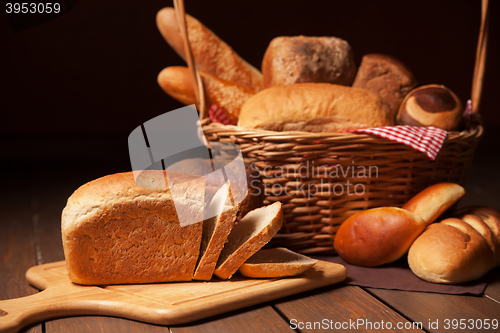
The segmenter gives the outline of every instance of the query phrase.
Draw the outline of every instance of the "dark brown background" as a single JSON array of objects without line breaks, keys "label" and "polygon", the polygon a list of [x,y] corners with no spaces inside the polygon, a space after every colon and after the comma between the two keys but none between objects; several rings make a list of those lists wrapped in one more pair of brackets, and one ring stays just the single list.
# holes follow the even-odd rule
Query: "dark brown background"
[{"label": "dark brown background", "polygon": [[[5,13],[0,13],[0,25],[2,52],[1,98],[2,130],[0,134],[1,158],[3,162],[52,161],[56,160],[104,162],[119,161],[120,169],[128,169],[127,135],[142,122],[181,105],[162,92],[156,82],[157,73],[164,67],[184,63],[163,40],[156,28],[155,13],[163,7],[172,5],[172,1],[157,1],[81,0],[72,10],[57,19],[27,30],[12,33]],[[434,83],[443,84],[454,90],[464,103],[469,98],[479,25],[480,1],[434,0],[412,2],[388,0],[382,1],[262,1],[216,1],[186,0],[186,10],[210,28],[252,64],[258,67],[269,41],[279,35],[329,35],[343,38],[351,44],[358,65],[363,54],[376,52],[394,55],[409,66],[421,84]],[[491,32],[482,108],[482,114],[489,136],[495,136],[500,125],[500,118],[496,100],[500,70],[499,27],[500,3],[491,0]]]}]

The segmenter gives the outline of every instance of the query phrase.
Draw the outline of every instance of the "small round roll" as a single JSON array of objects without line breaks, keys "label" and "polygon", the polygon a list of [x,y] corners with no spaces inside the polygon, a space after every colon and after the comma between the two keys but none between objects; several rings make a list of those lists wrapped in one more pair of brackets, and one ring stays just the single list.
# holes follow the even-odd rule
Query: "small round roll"
[{"label": "small round roll", "polygon": [[449,131],[455,131],[460,129],[462,122],[462,116],[463,108],[461,103],[457,96],[449,89],[442,85],[431,84],[419,87],[409,92],[401,104],[399,110],[396,121],[397,124],[415,126],[432,126]]},{"label": "small round roll", "polygon": [[480,233],[470,223],[454,218],[449,218],[439,223],[431,224],[413,243],[408,254],[408,263],[413,273],[422,279],[432,283],[454,284],[463,283],[475,280],[483,276],[494,267],[495,256],[492,250]]},{"label": "small round roll", "polygon": [[402,257],[408,250],[411,244],[426,227],[426,223],[422,217],[403,209],[394,207],[382,207],[363,211],[348,218],[340,227],[335,237],[334,246],[336,251],[343,259],[352,264],[360,266],[373,267],[392,262]]}]

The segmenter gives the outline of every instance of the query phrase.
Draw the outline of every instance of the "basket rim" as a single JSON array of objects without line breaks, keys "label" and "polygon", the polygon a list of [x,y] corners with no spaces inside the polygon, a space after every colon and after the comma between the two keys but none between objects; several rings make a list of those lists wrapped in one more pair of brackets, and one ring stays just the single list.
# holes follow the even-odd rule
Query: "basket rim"
[{"label": "basket rim", "polygon": [[[259,129],[251,129],[239,127],[235,125],[226,125],[219,123],[212,122],[210,118],[206,118],[200,122],[206,135],[215,134],[219,136],[235,136],[247,138],[252,138],[256,139],[265,137],[266,140],[287,141],[319,140],[338,141],[344,141],[352,139],[361,140],[368,140],[379,139],[384,142],[399,144],[399,143],[371,134],[364,133],[336,132],[322,132],[284,131],[275,131]],[[474,138],[478,138],[483,135],[484,129],[480,120],[475,120],[467,129],[460,131],[448,131],[444,142]]]}]

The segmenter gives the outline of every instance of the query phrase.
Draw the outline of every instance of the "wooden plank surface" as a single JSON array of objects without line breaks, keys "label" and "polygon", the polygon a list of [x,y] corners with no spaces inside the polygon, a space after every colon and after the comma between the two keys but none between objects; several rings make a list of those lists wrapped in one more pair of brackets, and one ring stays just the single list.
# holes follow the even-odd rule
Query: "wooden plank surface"
[{"label": "wooden plank surface", "polygon": [[230,332],[234,333],[257,332],[293,332],[286,321],[269,305],[263,305],[249,308],[214,317],[207,320],[195,322],[191,324],[171,327],[171,333],[209,333]]},{"label": "wooden plank surface", "polygon": [[[35,248],[35,244],[33,230],[33,216],[32,212],[29,182],[29,176],[26,172],[20,177],[14,174],[15,170],[4,170],[2,176],[4,176],[1,181],[0,186],[2,190],[0,193],[0,241],[0,299],[9,299],[31,295],[38,292],[35,288],[31,287],[27,282],[24,276],[27,269],[31,266],[36,265]],[[42,325],[38,324],[23,330],[25,332],[42,332]],[[21,187],[23,191],[19,190]]]},{"label": "wooden plank surface", "polygon": [[[391,307],[396,309],[406,317],[410,318],[414,321],[422,322],[425,329],[435,332],[450,332],[451,329],[446,329],[446,320],[461,319],[468,323],[469,320],[482,320],[487,319],[491,320],[496,319],[500,321],[500,304],[486,297],[480,297],[456,295],[448,295],[432,293],[413,292],[377,289],[369,288],[368,290],[385,303]],[[435,323],[437,320],[438,326],[431,327],[431,323]],[[471,330],[477,332],[482,331],[478,329]],[[491,332],[492,329],[483,331]]]},{"label": "wooden plank surface", "polygon": [[[73,168],[66,166],[65,168],[57,167],[53,169],[43,169],[33,170],[35,180],[33,193],[35,213],[38,220],[36,233],[38,240],[38,255],[41,263],[46,263],[64,260],[64,255],[62,246],[60,222],[62,210],[66,203],[67,198],[80,186],[86,182],[104,175],[107,172],[118,172],[119,170],[114,171],[112,166],[102,170],[95,168]],[[101,316],[80,316],[50,320],[45,323],[46,333],[59,332],[63,333],[70,332],[78,333],[101,332],[160,333],[158,332],[168,333],[170,329],[166,326],[158,326],[126,319]]]},{"label": "wooden plank surface", "polygon": [[[49,172],[41,171],[33,178],[38,179],[34,193],[35,198],[34,203],[36,214],[39,257],[41,263],[52,262],[64,259],[62,247],[60,228],[60,216],[67,199],[76,188],[87,181],[101,176],[99,170],[83,172],[77,169],[72,172],[61,170],[57,172]],[[263,322],[265,327],[269,327],[276,332],[291,331],[286,323],[271,306],[262,306],[248,311],[243,310],[223,316],[196,322],[192,325],[180,326],[171,329],[175,331],[189,332],[208,331],[212,330],[219,331],[226,331],[229,326],[232,331],[242,330],[247,332],[248,326],[241,323],[256,325]],[[166,332],[170,329],[165,326],[158,326],[119,318],[83,316],[70,318],[57,319],[46,322],[46,332],[88,332],[92,331],[112,332],[117,331],[138,332]],[[109,173],[118,172],[109,170]],[[50,187],[50,191],[45,190]]]},{"label": "wooden plank surface", "polygon": [[[293,329],[296,325],[301,332],[317,332],[322,331],[326,328],[344,332],[421,332],[421,329],[405,329],[405,325],[412,328],[412,323],[365,292],[362,288],[354,286],[340,286],[323,288],[315,292],[295,298],[276,302],[275,307],[289,319]],[[402,328],[396,328],[399,322]]]},{"label": "wooden plank surface", "polygon": [[485,291],[485,295],[490,298],[494,300],[500,304],[500,267],[499,267],[489,273],[488,276],[488,280],[490,281]]}]

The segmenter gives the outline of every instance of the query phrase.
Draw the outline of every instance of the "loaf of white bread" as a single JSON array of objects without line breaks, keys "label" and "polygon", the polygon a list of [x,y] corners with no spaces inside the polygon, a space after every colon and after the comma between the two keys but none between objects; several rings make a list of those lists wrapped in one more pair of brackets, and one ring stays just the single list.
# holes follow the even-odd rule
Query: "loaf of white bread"
[{"label": "loaf of white bread", "polygon": [[363,89],[325,83],[299,83],[291,85],[275,86],[261,91],[250,97],[242,107],[239,118],[238,126],[245,128],[279,131],[337,132],[373,127],[377,127],[394,125],[394,120],[390,109],[376,93]]},{"label": "loaf of white bread", "polygon": [[454,284],[463,283],[475,280],[483,276],[492,269],[500,265],[500,212],[488,207],[471,207],[458,212],[454,218],[449,218],[437,223],[431,224],[413,243],[408,253],[408,263],[414,274],[424,280],[435,283]]},{"label": "loaf of white bread", "polygon": [[[215,216],[203,222],[204,210],[205,178],[172,171],[141,171],[136,180],[132,172],[109,175],[90,182],[77,189],[70,197],[62,214],[62,238],[69,278],[74,283],[89,285],[147,283],[173,281],[210,280],[213,273],[223,279],[230,278],[246,260],[266,244],[282,226],[283,214],[280,202],[251,211],[234,227],[238,207],[233,205],[229,183],[222,186],[215,195],[207,210]],[[194,223],[181,227],[178,216],[180,214],[190,214]],[[171,193],[176,193],[175,203]],[[136,184],[147,185],[143,187]]]}]

